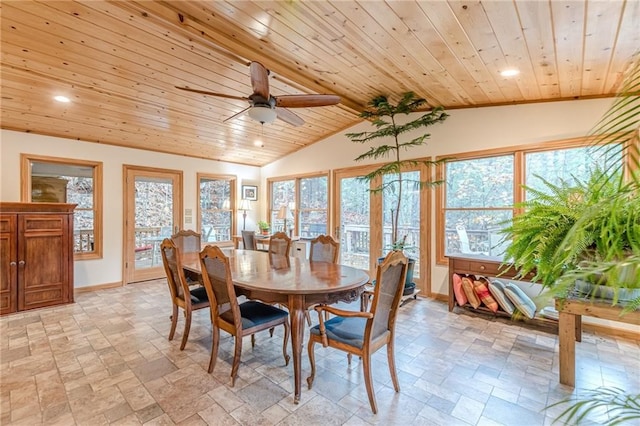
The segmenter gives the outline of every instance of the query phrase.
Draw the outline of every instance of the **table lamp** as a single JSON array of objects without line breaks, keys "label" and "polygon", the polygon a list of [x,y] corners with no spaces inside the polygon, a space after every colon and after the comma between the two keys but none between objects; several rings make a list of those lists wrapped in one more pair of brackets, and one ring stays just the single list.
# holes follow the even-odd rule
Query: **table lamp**
[{"label": "table lamp", "polygon": [[293,217],[291,211],[288,206],[289,205],[282,205],[279,210],[276,218],[284,221],[284,232],[288,234],[287,221],[288,219],[292,219]]},{"label": "table lamp", "polygon": [[250,200],[246,199],[242,199],[241,202],[239,209],[243,211],[243,226],[242,230],[245,230],[247,211],[251,210],[250,204]]}]

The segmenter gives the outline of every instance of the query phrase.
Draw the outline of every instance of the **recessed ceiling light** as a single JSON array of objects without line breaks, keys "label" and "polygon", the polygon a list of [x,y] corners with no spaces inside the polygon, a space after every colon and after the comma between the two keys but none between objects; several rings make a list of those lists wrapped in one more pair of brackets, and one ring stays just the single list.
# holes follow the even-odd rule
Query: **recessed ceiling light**
[{"label": "recessed ceiling light", "polygon": [[514,76],[519,74],[519,71],[516,69],[507,69],[503,71],[500,72],[501,76],[505,77],[509,77]]},{"label": "recessed ceiling light", "polygon": [[255,146],[258,147],[263,147],[264,145],[262,141],[260,140],[256,140],[254,143]]},{"label": "recessed ceiling light", "polygon": [[68,97],[60,95],[56,95],[58,96],[54,96],[54,100],[59,101],[57,102],[68,103],[70,102],[70,99]]}]

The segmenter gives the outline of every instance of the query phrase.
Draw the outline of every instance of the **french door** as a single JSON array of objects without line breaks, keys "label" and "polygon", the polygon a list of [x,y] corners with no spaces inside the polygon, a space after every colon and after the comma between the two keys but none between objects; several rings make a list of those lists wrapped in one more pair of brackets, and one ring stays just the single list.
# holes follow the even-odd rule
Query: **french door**
[{"label": "french door", "polygon": [[161,255],[159,248],[163,239],[169,237],[177,231],[182,221],[182,171],[124,165],[125,194],[124,205],[125,228],[124,243],[124,284],[159,278],[165,276]]},{"label": "french door", "polygon": [[357,178],[365,174],[361,168],[336,171],[334,173],[335,196],[334,211],[335,236],[340,243],[340,263],[349,266],[365,270],[371,273],[375,272],[375,263],[376,258],[372,259],[371,253],[380,253],[380,226],[378,221],[377,225],[372,226],[372,221],[375,204],[379,204],[379,197],[372,197],[369,190],[370,184]]}]

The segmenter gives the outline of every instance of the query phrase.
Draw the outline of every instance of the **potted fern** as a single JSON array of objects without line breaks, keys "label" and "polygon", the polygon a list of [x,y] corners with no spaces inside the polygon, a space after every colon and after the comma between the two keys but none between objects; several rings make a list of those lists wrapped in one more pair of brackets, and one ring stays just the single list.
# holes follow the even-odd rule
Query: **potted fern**
[{"label": "potted fern", "polygon": [[[426,100],[417,96],[414,92],[407,92],[402,94],[397,104],[391,103],[385,95],[375,96],[368,104],[368,109],[361,113],[360,117],[369,120],[376,129],[372,131],[345,134],[354,143],[368,143],[379,142],[379,144],[371,146],[366,152],[357,157],[355,161],[385,158],[391,159],[359,179],[369,183],[378,179],[383,183],[369,190],[375,194],[386,194],[393,197],[393,206],[390,210],[391,224],[391,245],[384,248],[394,250],[410,250],[406,243],[406,236],[398,236],[399,219],[402,211],[403,189],[407,184],[420,189],[442,183],[429,180],[414,180],[403,177],[402,171],[420,165],[431,167],[440,162],[402,158],[402,152],[424,145],[431,134],[424,133],[406,140],[401,140],[402,136],[420,129],[444,122],[448,116],[440,106],[405,123],[400,117],[406,117],[424,107]],[[412,293],[413,267],[416,259],[409,258],[409,268],[405,285],[405,293]]]}]

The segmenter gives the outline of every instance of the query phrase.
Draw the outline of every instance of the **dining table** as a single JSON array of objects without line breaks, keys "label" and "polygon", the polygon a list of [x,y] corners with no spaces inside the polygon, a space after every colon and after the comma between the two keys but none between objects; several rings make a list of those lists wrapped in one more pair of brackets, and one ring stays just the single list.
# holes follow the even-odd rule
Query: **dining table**
[{"label": "dining table", "polygon": [[[308,308],[317,304],[332,304],[340,301],[349,302],[359,300],[369,279],[368,274],[363,270],[343,265],[326,262],[319,262],[293,257],[274,256],[268,252],[228,248],[222,250],[229,259],[232,279],[238,295],[268,303],[276,303],[286,306],[289,311],[294,374],[294,403],[299,403],[301,394],[301,358],[305,326],[305,313]],[[182,257],[183,269],[192,273],[201,274],[200,262],[198,253],[185,253]]]}]

